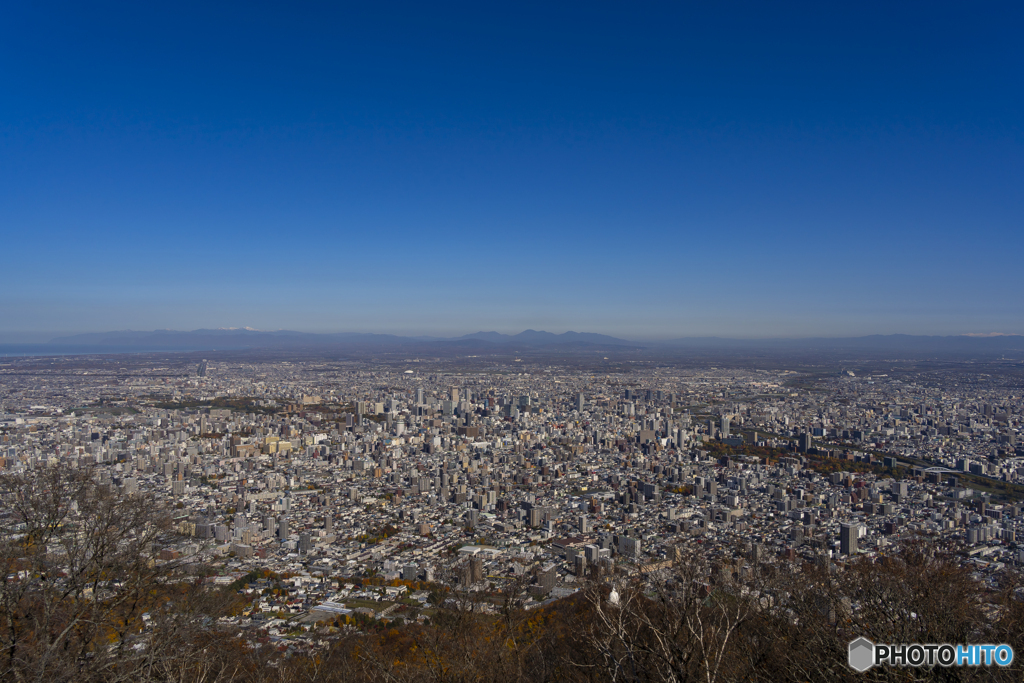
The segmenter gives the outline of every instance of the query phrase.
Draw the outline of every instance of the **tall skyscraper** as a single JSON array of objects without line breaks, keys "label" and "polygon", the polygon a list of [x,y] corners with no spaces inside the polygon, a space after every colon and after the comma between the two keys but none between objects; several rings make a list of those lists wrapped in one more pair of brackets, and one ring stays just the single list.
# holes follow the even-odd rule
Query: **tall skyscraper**
[{"label": "tall skyscraper", "polygon": [[843,555],[851,556],[857,553],[857,544],[859,532],[858,526],[854,524],[842,524],[840,531],[840,542],[841,546],[840,551]]},{"label": "tall skyscraper", "polygon": [[813,436],[808,432],[807,433],[803,433],[799,436],[798,447],[799,452],[807,452],[813,448]]}]

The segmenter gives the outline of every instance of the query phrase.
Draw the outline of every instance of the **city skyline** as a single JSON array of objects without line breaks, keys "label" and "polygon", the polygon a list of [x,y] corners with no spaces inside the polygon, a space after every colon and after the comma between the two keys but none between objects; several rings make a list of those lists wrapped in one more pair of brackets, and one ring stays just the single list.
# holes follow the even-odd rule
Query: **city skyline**
[{"label": "city skyline", "polygon": [[[128,633],[132,647],[99,641],[95,658],[70,657],[59,638],[42,654],[24,637],[0,649],[3,665],[37,670],[99,671],[111,663],[141,679],[155,662],[177,671],[228,671],[231,679],[259,683],[275,667],[282,681],[425,681],[440,663],[483,680],[617,681],[623,662],[644,679],[709,678],[722,661],[729,681],[852,680],[865,666],[862,642],[957,642],[962,633],[994,633],[1006,653],[1024,650],[1019,610],[1024,526],[1024,365],[1001,357],[847,359],[799,352],[781,360],[760,354],[705,353],[696,358],[636,354],[511,353],[387,353],[396,346],[376,344],[366,354],[219,349],[217,353],[70,354],[59,358],[0,357],[0,490],[19,507],[0,524],[0,540],[24,571],[1,588],[38,594],[43,616],[93,607],[93,566],[105,572],[108,601],[126,598],[100,625],[142,622]],[[740,624],[710,657],[702,640],[677,629],[676,660],[616,647],[622,659],[602,659],[609,636],[630,644],[660,625],[666,610],[718,631]],[[985,680],[1020,681],[1022,668],[1008,656],[984,672]],[[24,543],[41,520],[55,527],[45,543]],[[470,638],[451,637],[452,624],[466,619]],[[807,639],[784,661],[772,654]],[[766,586],[786,602],[765,601]],[[379,642],[398,644],[381,656]]]},{"label": "city skyline", "polygon": [[1010,4],[967,8],[951,4],[768,8],[744,4],[703,8],[655,4],[625,9],[609,4],[502,7],[385,5],[364,9],[222,5],[13,8],[1,30],[0,227],[11,257],[0,273],[0,333],[240,327],[452,336],[480,330],[585,330],[635,338],[690,336],[790,337],[902,334],[1024,333],[1022,242],[1021,48],[1012,30],[1021,11]]}]

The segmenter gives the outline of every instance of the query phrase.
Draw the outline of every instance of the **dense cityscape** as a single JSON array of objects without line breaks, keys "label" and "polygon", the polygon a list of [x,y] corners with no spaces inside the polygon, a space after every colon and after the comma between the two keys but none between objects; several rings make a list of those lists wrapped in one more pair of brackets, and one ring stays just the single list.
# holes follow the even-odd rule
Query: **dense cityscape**
[{"label": "dense cityscape", "polygon": [[480,611],[494,612],[508,586],[516,585],[526,610],[574,595],[588,581],[615,582],[655,573],[694,549],[743,573],[759,562],[839,564],[887,556],[909,539],[921,540],[956,557],[982,584],[1023,563],[1024,452],[1018,448],[1024,408],[1022,389],[1004,376],[966,366],[938,371],[765,369],[626,361],[600,371],[563,360],[407,359],[403,361],[200,359],[191,354],[9,359],[0,360],[0,429],[5,474],[66,467],[121,495],[147,495],[173,512],[174,536],[153,549],[153,559],[201,569],[206,584],[236,590],[245,606],[223,620],[247,635],[300,649],[316,648],[324,633],[308,626],[358,630],[372,624],[427,622],[440,608],[434,587],[446,583],[478,598]]}]

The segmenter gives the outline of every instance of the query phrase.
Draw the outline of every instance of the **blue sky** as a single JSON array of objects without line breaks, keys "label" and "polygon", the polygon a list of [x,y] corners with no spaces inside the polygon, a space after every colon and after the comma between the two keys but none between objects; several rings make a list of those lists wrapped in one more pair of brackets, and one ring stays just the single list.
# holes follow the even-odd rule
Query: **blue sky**
[{"label": "blue sky", "polygon": [[1024,48],[1017,32],[1024,14],[1017,3],[784,3],[385,3],[173,3],[11,3],[0,21],[0,229],[5,258],[0,273],[0,338],[21,332],[220,327],[441,334],[532,329],[593,331],[635,338],[683,336],[839,336],[878,333],[1024,333],[1024,136],[1021,131]]}]

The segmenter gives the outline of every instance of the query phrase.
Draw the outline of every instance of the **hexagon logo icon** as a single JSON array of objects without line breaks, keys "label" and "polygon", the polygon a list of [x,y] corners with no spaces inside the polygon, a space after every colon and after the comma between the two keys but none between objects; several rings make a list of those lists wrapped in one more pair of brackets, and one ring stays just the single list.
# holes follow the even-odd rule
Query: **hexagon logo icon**
[{"label": "hexagon logo icon", "polygon": [[849,643],[848,650],[848,660],[849,666],[858,672],[863,672],[870,668],[874,663],[874,644],[870,641],[863,637],[859,638]]}]

